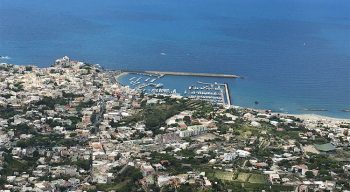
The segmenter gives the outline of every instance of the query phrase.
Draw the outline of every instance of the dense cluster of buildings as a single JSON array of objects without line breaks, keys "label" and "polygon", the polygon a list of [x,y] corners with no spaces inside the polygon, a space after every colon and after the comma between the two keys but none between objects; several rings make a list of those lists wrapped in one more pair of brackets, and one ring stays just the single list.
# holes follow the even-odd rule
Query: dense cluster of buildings
[{"label": "dense cluster of buildings", "polygon": [[[350,166],[349,133],[350,123],[345,121],[330,119],[305,120],[291,116],[274,114],[268,111],[260,111],[238,108],[212,108],[210,112],[198,113],[202,108],[200,103],[193,107],[184,109],[170,117],[155,129],[147,126],[143,118],[135,118],[144,114],[145,106],[149,108],[161,105],[170,105],[168,99],[160,97],[144,96],[132,89],[119,85],[115,78],[114,72],[105,71],[98,66],[70,60],[67,56],[56,61],[52,67],[44,68],[4,64],[0,64],[0,188],[6,191],[82,191],[93,190],[118,191],[134,185],[136,190],[149,191],[161,188],[174,189],[185,187],[204,191],[213,189],[232,190],[226,183],[238,184],[245,183],[257,184],[257,187],[284,186],[297,191],[320,190],[339,191],[349,189]],[[261,180],[252,182],[253,176],[241,179],[243,173],[257,175]],[[188,102],[184,99],[172,99],[173,103]],[[221,175],[233,175],[228,177]]]}]

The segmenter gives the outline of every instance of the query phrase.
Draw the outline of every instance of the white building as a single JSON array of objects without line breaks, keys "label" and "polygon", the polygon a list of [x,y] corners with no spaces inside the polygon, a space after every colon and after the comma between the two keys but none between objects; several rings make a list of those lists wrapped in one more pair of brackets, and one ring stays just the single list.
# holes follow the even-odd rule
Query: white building
[{"label": "white building", "polygon": [[236,152],[239,157],[243,157],[244,158],[250,156],[250,152],[242,150],[237,150]]},{"label": "white building", "polygon": [[225,162],[229,162],[233,160],[237,157],[237,154],[235,153],[224,153],[224,156],[223,161]]},{"label": "white building", "polygon": [[207,132],[207,127],[200,125],[193,125],[195,126],[190,126],[186,128],[188,129],[179,132],[179,136],[182,137],[189,137],[199,135],[203,133]]}]

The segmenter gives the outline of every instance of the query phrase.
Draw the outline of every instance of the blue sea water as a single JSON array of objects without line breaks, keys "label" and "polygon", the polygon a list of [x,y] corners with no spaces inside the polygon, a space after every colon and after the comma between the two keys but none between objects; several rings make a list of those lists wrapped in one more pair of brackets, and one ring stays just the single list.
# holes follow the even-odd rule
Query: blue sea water
[{"label": "blue sea water", "polygon": [[[232,95],[234,103],[241,106],[281,110],[291,113],[308,113],[302,108],[317,108],[328,109],[328,111],[314,113],[337,117],[350,118],[350,113],[342,112],[341,109],[350,109],[350,1],[346,0],[331,1],[327,0],[268,0],[122,0],[106,0],[102,1],[90,0],[36,0],[32,1],[22,0],[0,0],[0,55],[8,55],[13,59],[0,61],[18,64],[35,64],[41,66],[48,66],[57,58],[67,55],[75,59],[99,64],[109,69],[136,69],[228,73],[244,76],[245,80],[230,80]],[[184,79],[178,78],[170,81],[179,83]],[[253,101],[259,101],[259,105],[255,105]]]}]

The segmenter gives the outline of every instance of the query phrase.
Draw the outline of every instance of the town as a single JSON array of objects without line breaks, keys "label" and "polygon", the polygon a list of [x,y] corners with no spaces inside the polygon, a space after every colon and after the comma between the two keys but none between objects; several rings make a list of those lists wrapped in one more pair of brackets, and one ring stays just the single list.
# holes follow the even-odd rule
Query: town
[{"label": "town", "polygon": [[59,59],[50,67],[44,68],[6,64],[0,64],[0,187],[2,191],[177,191],[295,191],[303,192],[312,191],[350,191],[350,120],[344,120],[328,118],[308,119],[286,114],[277,114],[267,110],[256,110],[232,106],[214,105],[205,101],[191,99],[177,95],[149,95],[119,84],[115,79],[115,72],[107,71],[100,66],[71,60],[68,56]]}]

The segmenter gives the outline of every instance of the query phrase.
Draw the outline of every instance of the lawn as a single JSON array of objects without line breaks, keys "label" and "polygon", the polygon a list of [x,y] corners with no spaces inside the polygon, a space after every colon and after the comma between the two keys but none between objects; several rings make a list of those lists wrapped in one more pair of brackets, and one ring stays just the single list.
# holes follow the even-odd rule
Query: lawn
[{"label": "lawn", "polygon": [[234,172],[219,171],[215,171],[211,174],[208,174],[209,177],[215,177],[221,180],[232,181],[242,182],[257,183],[266,184],[267,182],[265,175],[261,174],[247,173],[242,172],[238,173],[238,174]]},{"label": "lawn", "polygon": [[239,173],[237,179],[235,179],[241,182],[248,182],[249,176],[250,178],[250,173]]},{"label": "lawn", "polygon": [[234,179],[235,175],[235,173],[233,172],[217,171],[216,170],[213,176],[221,180],[225,180],[232,181]]},{"label": "lawn", "polygon": [[[221,171],[216,171],[212,172],[207,174],[207,175],[210,179],[214,177],[221,180],[225,183],[225,187],[227,187],[227,189],[231,189],[235,191],[263,191],[261,190],[270,191],[293,191],[295,187],[294,186],[270,185],[266,177],[266,175],[262,174],[250,173],[238,172],[240,173]],[[269,187],[271,186],[272,188]]]},{"label": "lawn", "polygon": [[258,128],[250,126],[249,124],[244,123],[240,125],[239,125],[236,130],[237,131],[241,134],[237,137],[240,139],[246,139],[252,137],[250,136],[255,136],[260,135],[260,132],[266,129],[260,128]]},{"label": "lawn", "polygon": [[251,174],[251,176],[249,178],[248,182],[251,183],[265,183],[263,184],[267,183],[267,181],[265,175],[259,174]]}]

